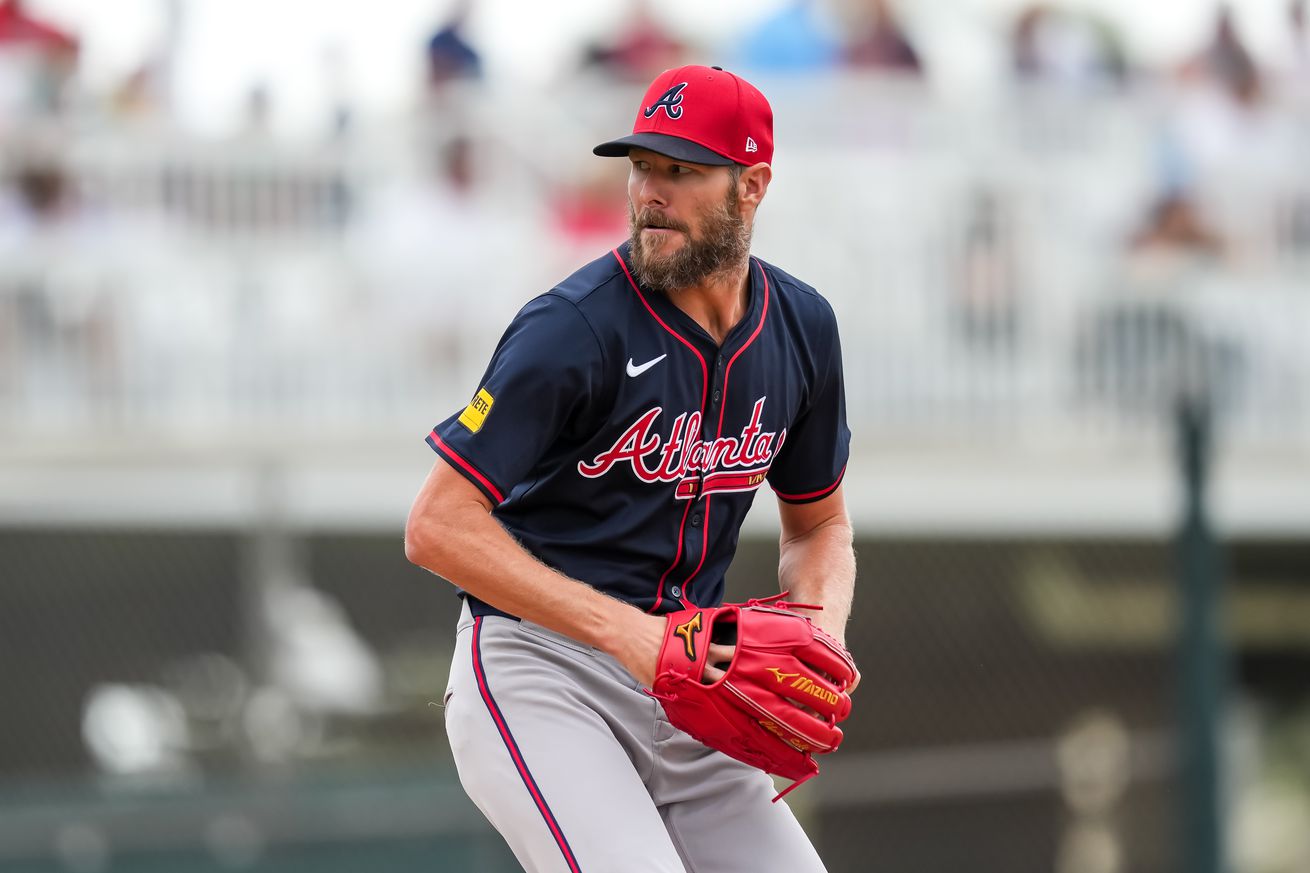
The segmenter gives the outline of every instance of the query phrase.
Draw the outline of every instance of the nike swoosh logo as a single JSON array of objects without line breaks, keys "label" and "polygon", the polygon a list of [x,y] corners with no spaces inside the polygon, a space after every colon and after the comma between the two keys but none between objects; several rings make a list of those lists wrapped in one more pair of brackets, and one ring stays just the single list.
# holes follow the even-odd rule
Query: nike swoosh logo
[{"label": "nike swoosh logo", "polygon": [[626,370],[628,377],[635,377],[640,375],[667,357],[667,354],[663,354],[641,365],[635,365],[631,358],[627,361]]}]

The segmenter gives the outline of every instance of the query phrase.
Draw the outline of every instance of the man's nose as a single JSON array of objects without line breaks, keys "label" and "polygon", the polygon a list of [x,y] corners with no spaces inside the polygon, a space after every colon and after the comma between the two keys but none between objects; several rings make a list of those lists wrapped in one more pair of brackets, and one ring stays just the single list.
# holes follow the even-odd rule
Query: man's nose
[{"label": "man's nose", "polygon": [[638,194],[637,203],[643,207],[662,207],[667,206],[667,201],[661,185],[650,174],[642,182]]}]

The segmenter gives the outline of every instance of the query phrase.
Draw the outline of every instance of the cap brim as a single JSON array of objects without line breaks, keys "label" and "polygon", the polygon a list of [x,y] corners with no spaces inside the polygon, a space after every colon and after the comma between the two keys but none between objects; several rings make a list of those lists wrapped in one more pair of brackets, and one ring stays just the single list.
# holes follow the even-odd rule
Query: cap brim
[{"label": "cap brim", "polygon": [[607,157],[623,157],[628,155],[631,148],[642,148],[677,160],[706,165],[731,165],[737,162],[705,147],[685,139],[669,135],[656,133],[640,133],[603,143],[592,149],[595,155]]}]

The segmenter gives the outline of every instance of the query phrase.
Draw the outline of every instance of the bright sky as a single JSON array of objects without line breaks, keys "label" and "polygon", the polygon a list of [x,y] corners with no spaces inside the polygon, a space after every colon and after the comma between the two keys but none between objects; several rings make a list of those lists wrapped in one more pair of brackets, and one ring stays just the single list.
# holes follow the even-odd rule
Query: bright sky
[{"label": "bright sky", "polygon": [[[60,0],[25,0],[33,12],[68,27],[83,39],[86,80],[90,88],[108,90],[163,41],[168,8],[180,8],[182,24],[176,63],[177,109],[186,124],[201,132],[220,133],[236,124],[246,95],[255,82],[267,82],[273,95],[276,126],[285,132],[322,124],[334,84],[362,114],[385,114],[412,105],[421,77],[421,50],[425,39],[442,21],[454,0]],[[482,51],[489,77],[508,83],[540,84],[575,64],[579,44],[616,28],[633,0],[553,0],[547,4],[517,0],[475,0],[469,35]],[[1015,11],[1030,0],[915,0],[898,4],[921,47],[944,81],[966,82],[995,67],[1001,39]],[[1198,46],[1207,34],[1216,4],[1210,0],[1067,0],[1056,5],[1097,11],[1120,26],[1135,58],[1151,63],[1174,60]],[[676,33],[698,45],[713,47],[786,2],[782,0],[656,0],[659,15]],[[1232,0],[1245,36],[1258,53],[1279,51],[1287,0]]]}]

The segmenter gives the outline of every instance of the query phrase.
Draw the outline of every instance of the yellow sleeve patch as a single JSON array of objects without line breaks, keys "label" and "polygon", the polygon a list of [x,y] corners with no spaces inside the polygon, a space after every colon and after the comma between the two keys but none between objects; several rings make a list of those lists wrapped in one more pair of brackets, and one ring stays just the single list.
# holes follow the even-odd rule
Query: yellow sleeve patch
[{"label": "yellow sleeve patch", "polygon": [[494,403],[494,397],[482,387],[457,420],[473,433],[477,433],[481,428]]}]

